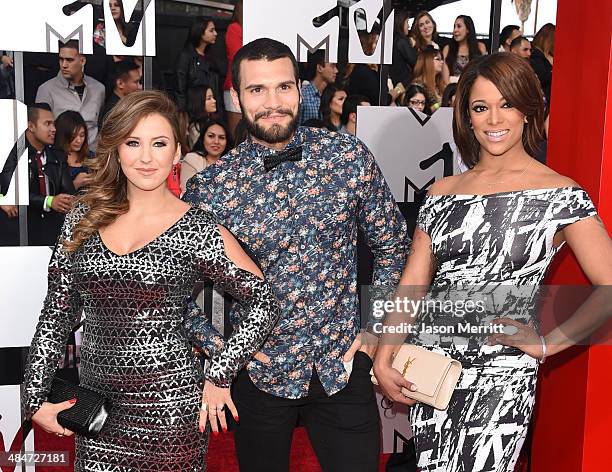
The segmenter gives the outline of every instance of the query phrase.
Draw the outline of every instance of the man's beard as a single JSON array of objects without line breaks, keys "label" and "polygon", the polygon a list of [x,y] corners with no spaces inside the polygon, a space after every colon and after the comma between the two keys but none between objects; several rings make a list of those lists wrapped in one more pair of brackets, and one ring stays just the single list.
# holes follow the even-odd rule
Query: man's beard
[{"label": "man's beard", "polygon": [[[270,144],[275,144],[287,141],[293,136],[300,122],[300,110],[294,115],[292,111],[286,108],[267,112],[256,113],[252,122],[243,110],[242,116],[245,122],[247,130],[252,137],[260,141]],[[272,114],[284,114],[293,118],[287,125],[273,124],[270,128],[265,129],[257,123],[258,120]]]}]

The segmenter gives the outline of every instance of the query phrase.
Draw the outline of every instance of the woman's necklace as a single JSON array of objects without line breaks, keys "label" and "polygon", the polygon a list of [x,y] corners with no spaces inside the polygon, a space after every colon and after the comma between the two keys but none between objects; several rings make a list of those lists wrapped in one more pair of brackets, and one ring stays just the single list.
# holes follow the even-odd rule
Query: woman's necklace
[{"label": "woman's necklace", "polygon": [[[515,177],[512,177],[509,179],[510,181],[518,179],[524,175],[531,165],[535,159],[531,158],[531,159],[525,167],[520,173],[520,174]],[[489,191],[493,191],[496,185],[503,184],[507,181],[505,180],[497,180],[499,181],[495,181],[491,182],[491,181],[486,182]]]}]

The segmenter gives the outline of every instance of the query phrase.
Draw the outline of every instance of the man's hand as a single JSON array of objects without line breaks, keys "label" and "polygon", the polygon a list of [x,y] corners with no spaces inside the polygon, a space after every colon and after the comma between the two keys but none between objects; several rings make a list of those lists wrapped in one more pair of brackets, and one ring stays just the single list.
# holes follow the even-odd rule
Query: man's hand
[{"label": "man's hand", "polygon": [[350,362],[354,356],[357,351],[361,351],[365,353],[373,360],[375,355],[378,343],[378,338],[372,334],[364,332],[358,334],[351,346],[343,356],[343,362]]},{"label": "man's hand", "polygon": [[68,213],[72,207],[74,199],[74,196],[67,194],[59,194],[54,197],[51,204],[51,208],[55,211],[62,213]]},{"label": "man's hand", "polygon": [[0,209],[4,211],[10,219],[11,218],[16,218],[18,215],[18,207],[14,205],[0,205]]}]

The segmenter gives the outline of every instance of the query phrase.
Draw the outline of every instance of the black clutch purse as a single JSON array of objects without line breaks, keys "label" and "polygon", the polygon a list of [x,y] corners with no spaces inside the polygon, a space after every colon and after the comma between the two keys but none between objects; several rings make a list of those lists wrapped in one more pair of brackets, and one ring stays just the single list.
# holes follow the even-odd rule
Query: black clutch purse
[{"label": "black clutch purse", "polygon": [[110,405],[109,401],[103,396],[97,392],[64,380],[56,376],[53,381],[50,393],[48,395],[47,400],[52,403],[60,403],[74,398],[78,399],[75,405],[70,408],[59,413],[57,419],[60,425],[78,434],[91,438],[96,437],[101,430],[107,418]]}]

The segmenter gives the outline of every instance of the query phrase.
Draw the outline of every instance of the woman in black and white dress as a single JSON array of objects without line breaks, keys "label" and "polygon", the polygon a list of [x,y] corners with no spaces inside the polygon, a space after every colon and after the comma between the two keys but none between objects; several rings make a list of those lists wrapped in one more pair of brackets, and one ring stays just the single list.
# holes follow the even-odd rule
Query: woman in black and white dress
[{"label": "woman in black and white dress", "polygon": [[469,63],[458,84],[453,127],[455,139],[468,171],[460,175],[445,178],[433,185],[420,210],[410,255],[398,290],[430,285],[429,293],[459,295],[465,298],[481,298],[486,308],[480,316],[461,313],[421,314],[418,323],[447,326],[460,323],[487,325],[491,322],[504,326],[504,333],[487,336],[448,336],[419,333],[410,341],[459,360],[464,369],[447,410],[441,411],[408,399],[401,393],[401,387],[417,389],[390,366],[391,354],[400,347],[384,338],[376,358],[375,373],[385,394],[392,400],[412,405],[411,418],[420,471],[512,471],[526,435],[535,400],[538,362],[572,345],[595,328],[593,319],[579,335],[567,327],[555,329],[541,337],[538,331],[534,300],[551,261],[567,241],[585,273],[595,286],[612,284],[612,243],[587,193],[572,180],[537,162],[533,157],[542,138],[544,111],[541,90],[529,65],[518,57],[505,53],[498,53]]}]

